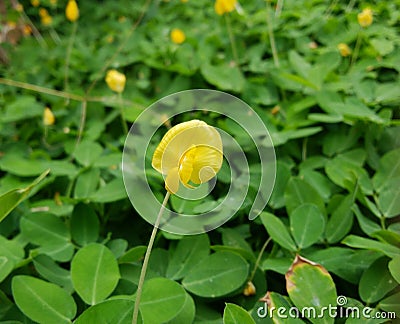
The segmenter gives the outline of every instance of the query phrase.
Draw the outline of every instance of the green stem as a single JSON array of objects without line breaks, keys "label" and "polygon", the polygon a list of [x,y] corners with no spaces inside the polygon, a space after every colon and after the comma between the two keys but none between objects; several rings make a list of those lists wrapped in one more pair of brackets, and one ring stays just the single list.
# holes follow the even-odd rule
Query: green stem
[{"label": "green stem", "polygon": [[143,287],[149,260],[152,249],[156,235],[165,208],[170,196],[170,192],[168,191],[165,196],[161,207],[156,219],[151,236],[149,242],[144,259],[139,280],[136,296],[132,321],[132,324],[137,324],[138,320],[140,301],[142,293]]},{"label": "green stem", "polygon": [[271,237],[267,239],[260,251],[257,258],[256,262],[249,279],[250,283],[253,280],[258,267],[261,261],[262,256],[265,250],[272,239]]},{"label": "green stem", "polygon": [[385,230],[386,228],[385,220],[385,216],[383,214],[380,218],[380,221],[382,229]]},{"label": "green stem", "polygon": [[125,135],[128,134],[129,130],[128,129],[127,124],[124,113],[124,108],[123,104],[122,93],[118,93],[118,97],[120,112],[121,122],[123,131]]},{"label": "green stem", "polygon": [[233,57],[235,62],[235,66],[239,66],[239,63],[237,50],[236,43],[234,35],[232,28],[229,14],[225,14],[225,18],[228,32],[231,46],[232,50]]},{"label": "green stem", "polygon": [[266,1],[266,7],[267,15],[266,19],[268,32],[271,48],[272,53],[275,66],[278,68],[280,67],[280,64],[274,36],[272,21],[270,11],[270,7],[269,2],[271,0]]},{"label": "green stem", "polygon": [[353,50],[353,54],[351,58],[350,65],[350,69],[356,61],[358,56],[361,44],[362,38],[362,33],[361,29],[358,33],[358,34],[354,51]]},{"label": "green stem", "polygon": [[72,30],[68,44],[66,55],[65,65],[64,78],[64,90],[68,91],[68,87],[69,69],[70,59],[73,46],[77,29],[77,22],[74,22],[73,25]]}]

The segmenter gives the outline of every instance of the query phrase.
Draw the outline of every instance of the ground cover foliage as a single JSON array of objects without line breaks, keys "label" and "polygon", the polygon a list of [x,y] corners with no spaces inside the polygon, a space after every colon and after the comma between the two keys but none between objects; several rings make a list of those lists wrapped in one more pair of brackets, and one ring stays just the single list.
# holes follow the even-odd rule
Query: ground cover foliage
[{"label": "ground cover foliage", "polygon": [[[400,145],[400,79],[400,1],[325,1],[319,0],[241,1],[232,12],[216,14],[213,1],[79,1],[79,19],[70,22],[65,15],[66,1],[41,0],[16,2],[3,0],[0,97],[0,320],[5,323],[130,323],[141,264],[152,227],[136,213],[127,197],[122,179],[121,162],[126,130],[146,107],[164,96],[181,90],[202,88],[226,91],[244,100],[258,113],[270,131],[277,155],[276,183],[269,204],[257,219],[250,221],[247,217],[255,191],[252,183],[245,203],[229,222],[211,232],[194,236],[180,236],[159,231],[150,261],[140,311],[144,323],[365,323],[396,322],[383,317],[396,313],[400,317]],[[149,151],[153,152],[169,125],[196,118],[222,129],[236,138],[249,160],[250,173],[257,174],[260,165],[249,137],[238,136],[237,125],[223,116],[205,112],[193,112],[170,119],[150,143]],[[186,203],[174,196],[168,206],[180,213],[198,213],[213,208],[224,196],[231,179],[225,164],[220,172],[215,190],[202,201]],[[369,306],[371,318],[356,319],[349,316],[317,316],[307,313],[299,318],[290,318],[289,308],[315,307],[317,314],[330,305],[362,309]],[[123,93],[113,92],[104,81],[107,71],[113,68],[127,76]],[[147,171],[150,187],[161,201],[165,191],[162,177],[150,167]],[[281,318],[275,313],[262,316],[265,303],[270,307],[283,307],[289,318]],[[361,27],[359,13],[370,8],[373,20]]]}]

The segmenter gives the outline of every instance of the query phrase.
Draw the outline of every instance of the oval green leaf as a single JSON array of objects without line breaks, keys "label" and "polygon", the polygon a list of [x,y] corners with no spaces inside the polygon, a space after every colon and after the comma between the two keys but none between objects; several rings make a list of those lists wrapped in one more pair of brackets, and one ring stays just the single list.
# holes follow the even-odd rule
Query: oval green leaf
[{"label": "oval green leaf", "polygon": [[271,238],[277,243],[281,246],[291,251],[297,251],[297,247],[295,243],[289,233],[286,227],[280,219],[272,214],[266,212],[262,212],[260,217],[263,224]]},{"label": "oval green leaf", "polygon": [[223,319],[223,323],[226,324],[255,324],[255,322],[249,313],[241,307],[237,305],[231,303],[227,303],[224,310]]},{"label": "oval green leaf", "polygon": [[312,204],[303,204],[296,208],[290,215],[290,227],[292,235],[296,241],[297,245],[300,249],[308,247],[319,241],[324,231],[325,227],[325,219],[321,211],[316,205]]},{"label": "oval green leaf", "polygon": [[120,277],[118,265],[113,253],[105,246],[101,244],[92,243],[79,250],[74,257],[71,263],[71,276],[74,287],[80,297],[88,304],[94,305],[102,301],[112,293],[116,286]]},{"label": "oval green leaf", "polygon": [[182,283],[185,288],[196,295],[203,297],[217,297],[226,295],[234,291],[242,286],[246,282],[248,274],[249,266],[247,262],[240,256],[236,254],[228,252],[217,252],[202,260],[183,280]]},{"label": "oval green leaf", "polygon": [[35,322],[44,323],[71,323],[71,319],[76,315],[77,308],[73,298],[64,290],[58,286],[54,284],[46,282],[40,279],[28,276],[15,276],[12,281],[12,291],[16,304],[24,314]]}]

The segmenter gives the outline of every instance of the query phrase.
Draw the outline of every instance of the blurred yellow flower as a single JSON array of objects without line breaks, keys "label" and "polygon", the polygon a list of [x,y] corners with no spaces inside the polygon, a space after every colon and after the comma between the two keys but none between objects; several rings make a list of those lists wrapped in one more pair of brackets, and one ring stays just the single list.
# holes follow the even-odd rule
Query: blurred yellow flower
[{"label": "blurred yellow flower", "polygon": [[126,81],[126,76],[122,73],[121,73],[114,69],[108,71],[105,80],[108,86],[111,90],[116,92],[118,93],[122,93],[124,89]]},{"label": "blurred yellow flower", "polygon": [[33,7],[38,7],[40,4],[40,0],[31,0],[31,3]]},{"label": "blurred yellow flower", "polygon": [[15,10],[18,12],[22,12],[24,10],[23,5],[18,3],[17,5],[16,3]]},{"label": "blurred yellow flower", "polygon": [[57,4],[57,0],[50,0],[51,5],[55,6]]},{"label": "blurred yellow flower", "polygon": [[77,4],[75,0],[69,0],[66,7],[65,12],[66,16],[69,21],[74,22],[79,18],[79,9]]},{"label": "blurred yellow flower", "polygon": [[54,115],[51,110],[50,108],[46,107],[44,111],[43,118],[43,123],[45,126],[49,126],[54,124],[55,123],[55,119]]},{"label": "blurred yellow flower", "polygon": [[337,47],[339,51],[341,56],[346,57],[350,55],[351,54],[351,50],[348,45],[344,43],[339,43]]},{"label": "blurred yellow flower", "polygon": [[183,3],[187,3],[189,1],[187,0],[179,0]]},{"label": "blurred yellow flower", "polygon": [[27,36],[32,34],[32,28],[29,24],[25,24],[23,27],[23,33],[26,37]]},{"label": "blurred yellow flower", "polygon": [[359,23],[361,27],[367,27],[371,25],[373,21],[373,14],[371,9],[369,8],[367,8],[357,15],[358,23]]},{"label": "blurred yellow flower", "polygon": [[165,187],[169,192],[173,194],[177,192],[181,182],[185,187],[194,188],[190,183],[199,184],[207,182],[212,179],[221,168],[223,158],[221,137],[217,130],[213,127],[200,120],[192,120],[190,121],[181,123],[168,130],[157,147],[153,155],[152,162],[153,168],[166,176],[165,183]]},{"label": "blurred yellow flower", "polygon": [[52,21],[52,17],[50,15],[46,15],[41,17],[41,22],[44,26],[48,26],[51,25]]},{"label": "blurred yellow flower", "polygon": [[40,8],[39,11],[39,16],[43,18],[43,17],[48,16],[49,16],[47,9],[43,8]]},{"label": "blurred yellow flower", "polygon": [[171,31],[170,35],[172,42],[176,44],[181,44],[185,41],[186,37],[184,32],[181,29],[175,28]]},{"label": "blurred yellow flower", "polygon": [[235,9],[237,1],[235,0],[216,0],[214,6],[215,12],[219,15],[223,15],[223,14],[231,12]]}]

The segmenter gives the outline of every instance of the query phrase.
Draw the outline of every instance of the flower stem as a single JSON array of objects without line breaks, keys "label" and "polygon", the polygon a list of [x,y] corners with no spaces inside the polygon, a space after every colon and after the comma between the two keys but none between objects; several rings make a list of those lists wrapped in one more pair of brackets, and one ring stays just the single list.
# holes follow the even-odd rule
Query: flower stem
[{"label": "flower stem", "polygon": [[120,112],[121,122],[123,131],[125,135],[128,134],[129,131],[127,125],[124,113],[124,108],[123,104],[122,93],[120,92],[118,93],[118,97]]},{"label": "flower stem", "polygon": [[350,69],[353,66],[357,59],[359,52],[361,44],[362,36],[362,31],[360,30],[357,37],[356,43],[350,63]]},{"label": "flower stem", "polygon": [[232,50],[233,57],[235,62],[235,65],[238,66],[239,64],[238,56],[235,38],[233,32],[230,19],[229,14],[225,14],[226,23],[230,41]]},{"label": "flower stem", "polygon": [[265,250],[272,239],[271,237],[267,239],[260,251],[258,256],[254,267],[249,279],[249,281],[251,281],[253,280],[257,270],[261,261],[262,256]]},{"label": "flower stem", "polygon": [[150,256],[155,239],[158,228],[165,208],[170,196],[170,192],[168,191],[165,196],[161,207],[155,222],[146,252],[143,263],[139,280],[136,296],[132,321],[132,324],[137,324],[138,320],[140,301],[141,297],[145,278],[148,264]]},{"label": "flower stem", "polygon": [[280,64],[274,36],[273,29],[272,21],[271,17],[269,0],[267,1],[266,2],[266,7],[267,15],[266,19],[268,31],[268,34],[270,42],[271,49],[275,66],[278,68],[280,67]]},{"label": "flower stem", "polygon": [[68,82],[69,72],[69,68],[71,53],[75,37],[77,29],[77,24],[75,21],[73,24],[72,30],[68,44],[67,50],[66,53],[65,65],[64,78],[64,90],[67,91],[68,91]]}]

